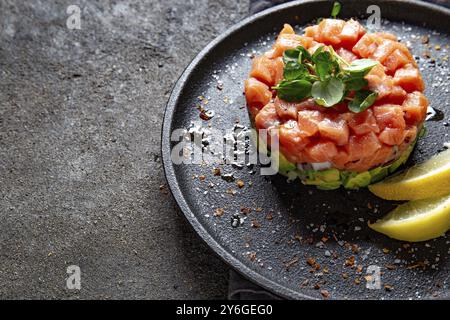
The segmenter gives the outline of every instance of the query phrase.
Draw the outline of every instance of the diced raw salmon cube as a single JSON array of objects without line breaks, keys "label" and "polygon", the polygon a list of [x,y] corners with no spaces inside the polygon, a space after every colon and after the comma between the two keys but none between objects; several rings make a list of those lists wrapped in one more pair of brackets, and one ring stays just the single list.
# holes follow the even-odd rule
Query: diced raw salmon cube
[{"label": "diced raw salmon cube", "polygon": [[360,23],[352,19],[351,19],[347,21],[346,21],[339,36],[340,40],[340,41],[339,45],[345,47],[351,47],[355,45],[360,38],[365,32],[364,28],[362,27]]},{"label": "diced raw salmon cube", "polygon": [[329,139],[335,142],[339,146],[347,144],[349,139],[349,129],[345,120],[339,119],[334,120],[326,118],[318,124],[319,131],[321,136],[325,138]]},{"label": "diced raw salmon cube", "polygon": [[418,124],[425,120],[427,109],[429,104],[427,99],[420,91],[416,91],[408,94],[406,99],[403,103],[402,108],[405,113],[404,117],[407,124],[417,125]]},{"label": "diced raw salmon cube", "polygon": [[379,135],[378,137],[380,141],[388,145],[394,146],[395,145],[400,145],[403,141],[405,137],[405,134],[404,129],[398,128],[392,128],[386,127]]},{"label": "diced raw salmon cube", "polygon": [[292,119],[296,120],[297,119],[298,107],[298,103],[292,102],[288,102],[283,100],[278,97],[277,96],[274,100],[274,104],[278,115],[281,119],[286,120]]},{"label": "diced raw salmon cube", "polygon": [[405,134],[404,143],[409,144],[415,140],[417,136],[418,130],[416,126],[408,126],[405,130]]},{"label": "diced raw salmon cube", "polygon": [[245,93],[247,104],[251,107],[255,108],[260,109],[269,103],[272,98],[272,94],[268,86],[264,83],[254,78],[250,78],[245,80],[244,84],[245,88]]},{"label": "diced raw salmon cube", "polygon": [[302,110],[298,112],[298,125],[302,136],[309,137],[310,137],[316,134],[319,130],[318,124],[322,121],[324,117],[323,114],[318,111],[314,110]]},{"label": "diced raw salmon cube", "polygon": [[296,154],[300,154],[304,148],[305,148],[309,141],[309,139],[303,136],[296,120],[290,120],[282,124],[279,128],[279,142],[282,147],[290,153],[295,155]]},{"label": "diced raw salmon cube", "polygon": [[337,155],[338,151],[336,146],[333,142],[320,140],[320,141],[312,143],[307,146],[304,151],[305,155],[311,160],[309,161],[315,163],[326,162],[330,162]]},{"label": "diced raw salmon cube", "polygon": [[379,133],[380,130],[377,124],[377,122],[373,114],[372,110],[368,109],[364,111],[353,115],[352,114],[352,118],[348,121],[349,125],[353,132],[357,135],[363,135],[372,132]]},{"label": "diced raw salmon cube", "polygon": [[359,40],[352,49],[353,53],[363,58],[368,58],[374,53],[377,48],[383,41],[383,39],[373,34],[371,34],[365,33]]},{"label": "diced raw salmon cube", "polygon": [[338,49],[337,48],[336,53],[346,61],[350,63],[359,58],[355,55],[355,54],[348,50],[342,47]]},{"label": "diced raw salmon cube", "polygon": [[340,36],[345,24],[344,20],[336,19],[323,19],[318,26],[318,39],[313,39],[328,45],[335,45],[340,44],[341,40]]},{"label": "diced raw salmon cube", "polygon": [[404,129],[406,125],[404,120],[402,107],[397,105],[382,105],[373,107],[375,117],[378,125],[381,130],[384,130],[386,127]]},{"label": "diced raw salmon cube", "polygon": [[358,136],[354,135],[350,136],[349,142],[346,146],[347,151],[349,155],[350,161],[353,161],[361,159],[365,157],[373,155],[377,150],[381,148],[381,144],[378,139],[379,138],[372,132],[367,134]]},{"label": "diced raw salmon cube", "polygon": [[347,162],[349,162],[349,156],[347,152],[344,147],[340,147],[339,146],[337,154],[332,158],[333,165],[334,164],[340,169],[344,169]]},{"label": "diced raw salmon cube", "polygon": [[394,80],[394,84],[398,85],[408,92],[419,91],[424,91],[424,83],[419,71],[416,67],[411,64],[408,64],[403,67],[399,69],[395,72]]},{"label": "diced raw salmon cube", "polygon": [[389,74],[394,74],[395,71],[406,64],[411,62],[411,59],[402,50],[398,49],[396,49],[387,57],[383,63],[383,64],[386,68]]},{"label": "diced raw salmon cube", "polygon": [[310,37],[317,41],[318,41],[319,37],[319,27],[318,25],[314,25],[305,28],[305,33],[304,31],[305,36]]},{"label": "diced raw salmon cube", "polygon": [[298,47],[298,46],[302,46],[308,49],[312,43],[312,38],[300,35],[294,34],[285,33],[279,35],[271,53],[271,58],[281,57],[286,50],[290,49],[294,49]]},{"label": "diced raw salmon cube", "polygon": [[380,61],[378,62],[382,63],[387,59],[390,54],[394,52],[397,48],[398,42],[386,39],[379,45],[370,57],[375,60]]},{"label": "diced raw salmon cube", "polygon": [[386,32],[376,32],[378,33],[374,33],[374,35],[384,39],[395,41],[397,41],[397,37],[393,34]]},{"label": "diced raw salmon cube", "polygon": [[283,79],[283,71],[284,65],[281,57],[275,58],[276,59],[271,59],[264,55],[253,58],[252,69],[250,73],[250,76],[255,78],[261,81],[270,86],[273,86]]},{"label": "diced raw salmon cube", "polygon": [[280,124],[280,120],[276,112],[275,107],[273,103],[269,103],[259,111],[255,118],[255,126],[258,130],[261,129],[270,129],[275,127]]},{"label": "diced raw salmon cube", "polygon": [[280,34],[295,34],[295,32],[292,26],[288,24],[284,24],[283,28],[280,32]]}]

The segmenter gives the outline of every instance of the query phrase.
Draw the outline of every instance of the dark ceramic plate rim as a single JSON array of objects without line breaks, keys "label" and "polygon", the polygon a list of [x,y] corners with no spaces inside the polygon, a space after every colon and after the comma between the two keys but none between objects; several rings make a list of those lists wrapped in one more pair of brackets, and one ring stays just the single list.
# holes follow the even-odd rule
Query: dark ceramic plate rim
[{"label": "dark ceramic plate rim", "polygon": [[[244,28],[248,25],[262,19],[271,14],[278,11],[301,6],[307,3],[314,2],[317,0],[298,0],[276,6],[246,18],[231,27],[225,32],[217,37],[206,46],[192,61],[184,71],[173,88],[165,110],[162,131],[161,145],[163,166],[166,178],[169,188],[179,207],[188,221],[201,238],[222,259],[229,265],[243,275],[264,288],[286,298],[307,299],[316,299],[310,296],[283,286],[278,283],[273,281],[251,269],[241,262],[223,247],[204,227],[199,221],[189,206],[178,183],[173,164],[170,156],[171,152],[170,135],[174,118],[174,111],[178,103],[179,96],[188,82],[190,75],[210,51],[233,34]],[[419,1],[413,0],[404,1],[398,0],[406,6],[412,5],[421,7],[429,12],[437,11],[450,17],[450,10],[440,6]],[[382,3],[386,0],[377,0],[376,3]]]}]

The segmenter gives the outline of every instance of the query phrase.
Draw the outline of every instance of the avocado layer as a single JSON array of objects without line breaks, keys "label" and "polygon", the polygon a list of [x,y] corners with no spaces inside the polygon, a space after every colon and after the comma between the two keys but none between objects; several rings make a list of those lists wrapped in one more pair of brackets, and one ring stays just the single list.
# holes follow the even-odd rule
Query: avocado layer
[{"label": "avocado layer", "polygon": [[375,168],[365,172],[357,173],[359,172],[343,171],[333,168],[319,171],[313,170],[303,170],[297,169],[296,165],[290,162],[280,153],[279,156],[279,173],[287,176],[291,176],[293,171],[298,176],[303,184],[308,185],[314,185],[323,190],[331,190],[336,189],[342,186],[347,189],[356,189],[366,187],[370,184],[377,182],[383,179],[388,175],[392,173],[407,161],[415,145],[416,141],[415,140],[400,157],[392,163]]}]

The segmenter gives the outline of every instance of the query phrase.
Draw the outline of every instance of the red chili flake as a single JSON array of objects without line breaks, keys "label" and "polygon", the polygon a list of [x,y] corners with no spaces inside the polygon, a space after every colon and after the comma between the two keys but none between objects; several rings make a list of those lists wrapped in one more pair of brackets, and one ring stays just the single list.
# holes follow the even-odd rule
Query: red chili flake
[{"label": "red chili flake", "polygon": [[222,208],[216,208],[216,210],[215,210],[213,215],[216,217],[220,217],[223,216],[224,212],[224,209]]},{"label": "red chili flake", "polygon": [[308,258],[306,261],[308,265],[312,267],[312,270],[309,272],[312,272],[317,271],[321,269],[321,265],[313,258]]},{"label": "red chili flake", "polygon": [[386,291],[392,291],[394,288],[392,285],[386,284],[385,283],[384,287]]},{"label": "red chili flake", "polygon": [[373,276],[371,275],[367,275],[364,277],[366,281],[367,282],[371,283],[373,280]]},{"label": "red chili flake", "polygon": [[314,265],[316,262],[317,261],[313,258],[308,258],[306,261],[306,263],[310,266],[314,266]]},{"label": "red chili flake", "polygon": [[309,282],[309,279],[305,279],[300,285],[301,287],[305,287],[308,286]]},{"label": "red chili flake", "polygon": [[363,270],[363,266],[359,265],[358,265],[356,269],[357,274],[358,273],[361,273]]},{"label": "red chili flake", "polygon": [[221,174],[221,169],[219,168],[214,168],[213,170],[213,174],[216,176],[220,176]]},{"label": "red chili flake", "polygon": [[261,223],[255,219],[256,220],[252,220],[251,222],[251,226],[254,228],[259,228],[261,227]]},{"label": "red chili flake", "polygon": [[356,254],[359,253],[360,249],[358,245],[355,244],[354,243],[351,247],[352,252]]},{"label": "red chili flake", "polygon": [[395,270],[396,268],[396,266],[391,264],[386,264],[385,267],[389,270]]},{"label": "red chili flake", "polygon": [[418,261],[417,263],[410,265],[405,268],[410,269],[422,268],[424,271],[429,264],[429,262],[425,260],[426,261]]},{"label": "red chili flake", "polygon": [[321,290],[320,292],[322,296],[326,299],[328,299],[330,297],[330,293],[326,290]]},{"label": "red chili flake", "polygon": [[168,194],[167,186],[164,184],[162,185],[160,185],[159,188],[160,192],[166,195]]},{"label": "red chili flake", "polygon": [[293,259],[285,263],[284,264],[285,267],[288,272],[290,268],[298,263],[299,259],[298,257],[294,257]]},{"label": "red chili flake", "polygon": [[233,188],[228,188],[226,191],[226,193],[232,195],[233,196],[237,193],[236,190],[232,189]]},{"label": "red chili flake", "polygon": [[314,286],[315,291],[316,290],[319,290],[321,287],[322,286],[318,283],[317,282]]},{"label": "red chili flake", "polygon": [[245,215],[247,215],[251,213],[252,209],[247,207],[241,207],[240,211]]},{"label": "red chili flake", "polygon": [[249,260],[253,262],[256,260],[256,252],[250,252],[248,255]]},{"label": "red chili flake", "polygon": [[345,266],[348,266],[353,267],[355,262],[355,257],[353,256],[349,257],[351,258],[346,259],[345,264]]},{"label": "red chili flake", "polygon": [[205,175],[201,175],[198,177],[200,181],[204,181],[206,178],[206,176]]}]

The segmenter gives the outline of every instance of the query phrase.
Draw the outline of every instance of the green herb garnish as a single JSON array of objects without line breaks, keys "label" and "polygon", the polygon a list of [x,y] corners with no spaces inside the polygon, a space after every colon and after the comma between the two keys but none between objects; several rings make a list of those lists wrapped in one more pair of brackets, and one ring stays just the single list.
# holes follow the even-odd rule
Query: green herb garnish
[{"label": "green herb garnish", "polygon": [[[377,96],[377,94],[368,90],[363,90],[368,84],[364,77],[378,62],[368,59],[355,60],[351,64],[343,59],[330,47],[323,46],[318,48],[312,56],[304,47],[300,46],[295,49],[286,50],[283,55],[284,69],[283,79],[278,85],[273,88],[281,99],[290,102],[297,102],[310,97],[314,98],[315,102],[320,105],[326,107],[331,107],[339,103],[344,99],[351,100],[349,104],[349,109],[353,112],[362,112],[373,104]],[[354,98],[344,98],[354,91]]]},{"label": "green herb garnish", "polygon": [[355,113],[358,113],[363,111],[370,107],[375,101],[378,95],[376,92],[374,92],[367,90],[360,90],[355,93],[355,97],[352,99],[348,105],[349,110],[350,110]]},{"label": "green herb garnish", "polygon": [[341,10],[341,4],[338,2],[334,2],[333,7],[331,13],[331,17],[335,19],[340,12]]},{"label": "green herb garnish", "polygon": [[299,79],[294,80],[283,80],[275,87],[272,88],[278,91],[277,92],[278,96],[282,99],[289,102],[294,102],[299,101],[308,97],[311,95],[311,89],[312,85],[310,81]]},{"label": "green herb garnish", "polygon": [[334,77],[328,79],[324,81],[317,81],[312,85],[311,94],[317,104],[326,107],[331,107],[339,103],[342,99],[344,95],[345,86],[342,80]]}]

